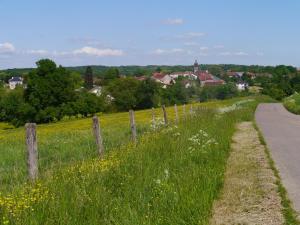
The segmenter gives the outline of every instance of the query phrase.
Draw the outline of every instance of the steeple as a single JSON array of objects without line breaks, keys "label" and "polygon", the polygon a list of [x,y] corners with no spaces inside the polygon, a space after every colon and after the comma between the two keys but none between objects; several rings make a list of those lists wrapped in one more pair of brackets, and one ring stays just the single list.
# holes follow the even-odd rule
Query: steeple
[{"label": "steeple", "polygon": [[196,74],[199,70],[199,65],[197,61],[198,60],[195,60],[194,67],[194,73]]}]

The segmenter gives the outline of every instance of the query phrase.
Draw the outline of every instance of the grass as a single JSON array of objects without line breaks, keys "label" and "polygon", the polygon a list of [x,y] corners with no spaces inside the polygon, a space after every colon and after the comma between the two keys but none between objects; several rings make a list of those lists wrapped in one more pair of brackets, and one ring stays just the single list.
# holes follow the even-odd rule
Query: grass
[{"label": "grass", "polygon": [[[128,113],[124,113],[101,115],[101,123],[104,135],[104,141],[107,151],[103,160],[98,160],[91,129],[91,119],[83,119],[38,126],[38,134],[41,178],[37,184],[26,184],[26,170],[24,146],[24,132],[23,128],[0,131],[1,144],[0,149],[3,156],[0,160],[2,192],[0,199],[0,217],[3,223],[16,224],[207,224],[211,215],[212,202],[217,197],[222,186],[225,167],[229,153],[231,140],[237,122],[253,120],[254,111],[258,102],[269,100],[262,97],[257,97],[231,108],[231,106],[242,99],[205,103],[194,117],[181,122],[177,127],[173,126],[154,132],[150,132],[151,110],[136,111],[136,118],[139,133],[145,133],[139,139],[138,145],[134,146],[129,143],[129,134]],[[220,107],[226,107],[231,110],[223,110],[223,114],[216,114],[216,109]],[[173,108],[168,108],[168,114],[170,118],[174,118]],[[157,108],[156,113],[162,117],[161,110]],[[179,111],[182,116],[182,107]]]},{"label": "grass", "polygon": [[293,209],[292,204],[287,195],[287,192],[281,181],[281,179],[278,171],[273,160],[269,150],[262,134],[256,123],[254,123],[255,128],[258,132],[259,137],[261,144],[265,146],[265,152],[267,156],[269,163],[270,166],[273,171],[276,178],[276,184],[278,188],[278,192],[281,198],[281,204],[283,208],[283,213],[286,225],[296,225],[300,224],[300,221],[298,220],[296,211]]},{"label": "grass", "polygon": [[295,114],[300,114],[300,94],[296,92],[292,95],[288,97],[283,100],[283,104],[287,110]]}]

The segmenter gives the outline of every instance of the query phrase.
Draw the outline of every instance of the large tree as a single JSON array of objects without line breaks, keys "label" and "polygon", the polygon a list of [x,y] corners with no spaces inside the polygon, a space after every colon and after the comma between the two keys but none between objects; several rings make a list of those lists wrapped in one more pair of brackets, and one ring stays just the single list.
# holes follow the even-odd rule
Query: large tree
[{"label": "large tree", "polygon": [[91,67],[89,65],[86,69],[84,76],[84,83],[85,81],[84,85],[87,90],[88,88],[88,90],[93,88],[93,72]]},{"label": "large tree", "polygon": [[[74,79],[72,79],[72,74],[61,66],[57,67],[55,63],[48,59],[44,59],[37,62],[37,69],[36,69],[29,73],[28,78],[27,84],[27,88],[25,91],[25,101],[31,105],[38,113],[38,116],[34,119],[39,122],[40,118],[51,111],[51,113],[58,112],[52,109],[60,107],[63,103],[67,103],[75,100],[76,93],[75,90],[76,84],[74,83]],[[55,115],[58,117],[61,115]]]}]

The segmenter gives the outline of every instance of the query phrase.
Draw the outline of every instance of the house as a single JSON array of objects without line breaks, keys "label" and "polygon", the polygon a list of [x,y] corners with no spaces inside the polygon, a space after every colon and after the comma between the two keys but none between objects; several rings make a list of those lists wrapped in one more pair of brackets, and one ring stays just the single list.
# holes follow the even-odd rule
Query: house
[{"label": "house", "polygon": [[137,76],[133,78],[137,79],[135,80],[143,81],[147,80],[147,77],[145,76]]},{"label": "house", "polygon": [[240,72],[228,71],[227,74],[228,77],[231,78],[235,78],[239,79],[243,76],[244,72]]},{"label": "house", "polygon": [[11,77],[13,78],[9,79],[9,88],[11,89],[15,89],[17,85],[23,85],[23,78],[21,77]]},{"label": "house", "polygon": [[235,84],[237,85],[236,86],[239,91],[243,91],[247,89],[248,87],[248,83],[244,82],[239,82]]},{"label": "house", "polygon": [[225,84],[225,81],[211,74],[207,71],[199,71],[197,75],[198,75],[198,78],[200,82],[200,84],[202,87],[205,86],[214,86],[221,85]]},{"label": "house", "polygon": [[169,75],[174,79],[182,78],[186,78],[192,80],[197,80],[197,77],[194,73],[190,71],[185,71],[187,72],[174,72]]},{"label": "house", "polygon": [[95,86],[95,84],[93,88],[89,90],[89,93],[92,93],[96,95],[97,96],[101,96],[102,92],[102,87],[100,86]]},{"label": "house", "polygon": [[152,79],[153,79],[157,82],[162,84],[164,89],[165,88],[168,86],[176,83],[175,79],[173,79],[170,75],[166,74],[162,74],[162,73],[155,72],[154,74],[153,72]]}]

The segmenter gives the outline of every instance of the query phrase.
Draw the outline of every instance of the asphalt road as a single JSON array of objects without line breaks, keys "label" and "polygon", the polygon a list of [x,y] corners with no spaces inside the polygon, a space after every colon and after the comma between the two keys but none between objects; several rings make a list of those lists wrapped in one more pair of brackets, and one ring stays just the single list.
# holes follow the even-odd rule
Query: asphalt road
[{"label": "asphalt road", "polygon": [[262,132],[276,166],[279,171],[284,186],[287,190],[289,198],[293,202],[295,210],[300,214],[300,116],[290,113],[284,108],[282,104],[276,103],[270,104],[260,104],[258,107],[255,115],[257,124]]}]

